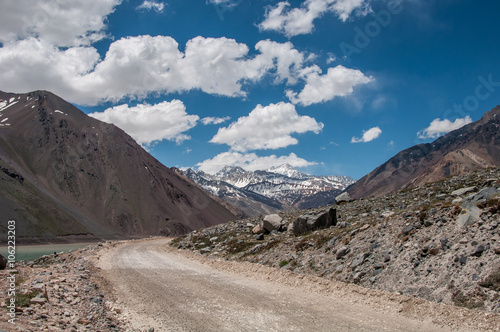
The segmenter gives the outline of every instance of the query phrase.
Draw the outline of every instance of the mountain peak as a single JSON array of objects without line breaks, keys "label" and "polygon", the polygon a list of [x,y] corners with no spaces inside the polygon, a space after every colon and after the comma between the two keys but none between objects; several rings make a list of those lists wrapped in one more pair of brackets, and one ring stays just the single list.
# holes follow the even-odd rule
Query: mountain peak
[{"label": "mountain peak", "polygon": [[309,177],[309,175],[305,173],[299,171],[289,164],[287,163],[281,165],[270,167],[272,168],[267,169],[267,173],[268,172],[284,175],[291,178],[296,178],[301,179]]},{"label": "mountain peak", "polygon": [[[154,158],[121,129],[88,116],[76,107],[49,91],[37,91],[21,94],[0,92],[0,169],[0,214],[19,221],[19,227],[23,229],[23,241],[29,238],[50,238],[84,234],[106,238],[146,235],[174,235],[233,219],[234,215],[200,189]],[[22,184],[13,178],[23,178]],[[194,200],[203,201],[202,207]]]}]

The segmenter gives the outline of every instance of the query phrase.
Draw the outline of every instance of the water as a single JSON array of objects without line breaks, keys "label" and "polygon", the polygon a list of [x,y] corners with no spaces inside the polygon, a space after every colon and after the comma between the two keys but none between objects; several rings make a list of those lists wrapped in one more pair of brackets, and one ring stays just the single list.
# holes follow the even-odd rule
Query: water
[{"label": "water", "polygon": [[[70,244],[58,244],[38,245],[20,246],[16,246],[16,261],[27,260],[33,260],[45,255],[52,254],[55,252],[59,253],[62,252],[66,252],[71,250],[83,248],[87,246],[96,243],[74,243]],[[8,248],[4,246],[0,247],[0,252],[3,256],[7,258],[8,254]]]}]

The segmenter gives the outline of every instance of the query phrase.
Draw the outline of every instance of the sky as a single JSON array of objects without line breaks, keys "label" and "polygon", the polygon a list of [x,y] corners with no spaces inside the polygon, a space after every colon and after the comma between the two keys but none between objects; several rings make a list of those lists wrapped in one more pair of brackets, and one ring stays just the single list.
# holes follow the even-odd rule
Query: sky
[{"label": "sky", "polygon": [[91,116],[120,127],[167,167],[191,167],[214,174],[226,165],[240,166],[248,170],[264,169],[287,163],[306,173],[321,175],[344,175],[359,179],[402,150],[417,144],[430,142],[450,131],[477,120],[487,111],[500,104],[500,26],[498,22],[500,2],[492,0],[316,0],[294,1],[246,0],[0,0],[0,91],[23,93],[36,90],[49,90],[75,105]]}]

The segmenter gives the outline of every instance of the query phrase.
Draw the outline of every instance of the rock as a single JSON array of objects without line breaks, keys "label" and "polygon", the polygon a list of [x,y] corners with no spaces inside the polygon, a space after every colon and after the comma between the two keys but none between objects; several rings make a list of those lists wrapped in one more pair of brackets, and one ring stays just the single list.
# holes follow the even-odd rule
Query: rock
[{"label": "rock", "polygon": [[327,228],[331,226],[335,226],[337,224],[336,209],[334,208],[329,208],[331,209],[327,212],[316,215],[302,215],[290,224],[289,231],[293,232],[296,237],[300,235],[314,230]]},{"label": "rock", "polygon": [[382,213],[381,216],[381,217],[386,218],[388,218],[394,215],[395,213],[392,211],[386,211]]},{"label": "rock", "polygon": [[499,254],[500,256],[500,246],[496,246],[498,247],[494,247],[493,250],[495,253],[495,254]]},{"label": "rock", "polygon": [[211,241],[209,242],[214,242],[218,240],[218,237],[213,237],[209,239]]},{"label": "rock", "polygon": [[262,233],[258,234],[257,233],[254,237],[255,239],[260,241],[263,240],[264,240],[264,234]]},{"label": "rock", "polygon": [[4,256],[0,254],[0,270],[2,270],[6,268],[7,264],[7,260]]},{"label": "rock", "polygon": [[414,230],[414,226],[410,225],[409,225],[405,227],[404,227],[401,232],[402,232],[403,235],[407,235],[412,231]]},{"label": "rock", "polygon": [[480,257],[486,249],[483,245],[478,245],[480,246],[477,246],[472,254],[472,256]]},{"label": "rock", "polygon": [[346,246],[345,246],[343,247],[342,247],[338,250],[336,254],[336,258],[339,259],[343,258],[345,255],[349,253],[350,249]]},{"label": "rock", "polygon": [[338,239],[338,237],[334,237],[328,241],[327,246],[328,248],[332,248],[334,247],[336,242]]},{"label": "rock", "polygon": [[489,200],[492,196],[500,193],[500,189],[489,187],[490,188],[485,188],[475,194],[467,196],[462,203],[462,211],[460,214],[458,221],[459,226],[464,227],[470,226],[476,223],[480,220],[481,209],[476,206],[479,201],[485,201]]},{"label": "rock", "polygon": [[30,301],[31,304],[40,304],[42,305],[47,302],[47,299],[45,297],[41,296],[37,296],[33,298]]},{"label": "rock", "polygon": [[351,262],[351,266],[349,266],[353,269],[358,266],[362,265],[367,257],[370,255],[365,253],[358,256],[358,257]]},{"label": "rock", "polygon": [[370,225],[368,224],[366,224],[360,228],[359,231],[361,232],[366,230],[370,228]]},{"label": "rock", "polygon": [[461,265],[465,265],[467,262],[467,257],[465,256],[461,256],[459,259],[459,261]]},{"label": "rock", "polygon": [[474,192],[477,191],[477,187],[473,186],[473,187],[462,188],[454,191],[450,194],[453,196],[461,196],[466,194],[470,192]]},{"label": "rock", "polygon": [[277,214],[270,214],[272,215],[267,215],[264,217],[263,224],[263,228],[268,231],[270,232],[275,230],[277,231],[281,229],[283,219]]},{"label": "rock", "polygon": [[201,254],[206,254],[211,252],[212,250],[212,248],[210,247],[203,247],[205,248],[201,248],[200,251]]},{"label": "rock", "polygon": [[257,225],[252,229],[252,233],[255,234],[264,234],[265,232],[265,230],[262,223],[261,223]]},{"label": "rock", "polygon": [[338,204],[348,202],[354,201],[353,200],[350,196],[348,192],[343,192],[343,193],[339,195],[335,198],[335,202]]},{"label": "rock", "polygon": [[354,283],[358,283],[362,280],[361,279],[365,274],[365,272],[361,271],[357,273],[356,273],[353,278]]}]

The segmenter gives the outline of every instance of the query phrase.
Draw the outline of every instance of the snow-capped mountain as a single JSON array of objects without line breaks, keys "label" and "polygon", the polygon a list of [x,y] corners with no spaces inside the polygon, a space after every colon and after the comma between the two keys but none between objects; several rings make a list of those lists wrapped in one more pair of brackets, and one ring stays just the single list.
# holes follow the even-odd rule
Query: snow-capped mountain
[{"label": "snow-capped mountain", "polygon": [[195,182],[227,202],[238,207],[251,216],[267,213],[272,209],[277,210],[292,208],[312,208],[333,203],[335,197],[348,186],[354,183],[354,179],[344,176],[314,176],[299,171],[287,164],[283,164],[266,170],[247,171],[240,167],[226,166],[214,175],[189,169],[184,173]]}]

